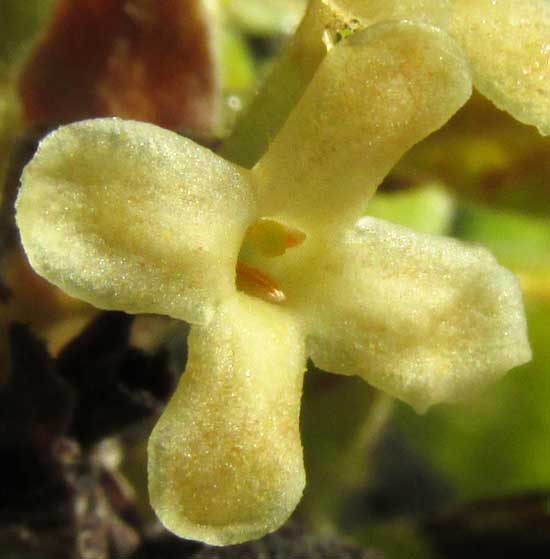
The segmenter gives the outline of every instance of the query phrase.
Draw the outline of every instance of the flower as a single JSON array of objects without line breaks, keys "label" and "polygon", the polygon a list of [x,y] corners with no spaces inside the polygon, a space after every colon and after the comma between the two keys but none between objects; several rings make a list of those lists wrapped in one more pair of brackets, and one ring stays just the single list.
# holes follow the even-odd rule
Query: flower
[{"label": "flower", "polygon": [[[473,72],[473,84],[498,107],[507,111],[522,122],[536,126],[542,134],[550,134],[550,6],[546,0],[311,0],[300,25],[286,49],[278,59],[266,83],[245,113],[234,133],[223,145],[220,152],[232,161],[248,167],[253,165],[261,156],[286,119],[288,113],[301,96],[327,52],[342,36],[384,21],[403,20],[422,22],[447,30],[462,48]],[[250,135],[256,139],[254,143],[249,142]]]},{"label": "flower", "polygon": [[409,147],[442,125],[465,102],[471,91],[470,73],[459,48],[444,32],[424,24],[393,22],[372,26],[333,47],[265,155],[251,171],[237,166],[188,140],[149,124],[108,119],[86,121],[63,127],[46,138],[24,172],[16,216],[24,245],[34,269],[70,293],[102,308],[166,314],[192,323],[187,367],[177,390],[155,428],[149,442],[149,481],[152,504],[166,527],[184,537],[221,545],[253,539],[281,526],[300,500],[305,481],[298,423],[302,381],[308,355],[324,370],[347,375],[355,374],[421,410],[438,401],[463,398],[530,358],[521,296],[515,279],[483,248],[421,234],[371,218],[359,219],[380,181]]},{"label": "flower", "polygon": [[446,29],[464,50],[472,69],[474,86],[498,107],[509,112],[517,119],[527,124],[536,125],[542,135],[550,135],[550,4],[545,0],[328,0],[313,0],[326,5],[344,21],[352,22],[355,27],[362,27],[381,21],[395,19],[409,19],[426,22]]}]

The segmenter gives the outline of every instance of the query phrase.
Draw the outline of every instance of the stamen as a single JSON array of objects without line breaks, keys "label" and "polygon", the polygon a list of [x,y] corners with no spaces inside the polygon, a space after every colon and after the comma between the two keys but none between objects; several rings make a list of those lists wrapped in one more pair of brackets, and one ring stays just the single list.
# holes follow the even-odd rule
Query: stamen
[{"label": "stamen", "polygon": [[246,242],[251,243],[263,256],[270,257],[282,256],[288,248],[296,247],[305,241],[306,235],[301,231],[297,229],[291,228],[274,220],[266,218],[261,218],[248,229],[246,236]]},{"label": "stamen", "polygon": [[306,238],[306,234],[300,230],[296,229],[287,228],[286,245],[287,248],[292,248],[300,245],[304,242]]},{"label": "stamen", "polygon": [[286,302],[286,297],[282,290],[276,285],[274,281],[265,274],[253,267],[239,261],[236,267],[236,280],[237,288],[242,291],[263,299],[268,302],[280,304]]}]

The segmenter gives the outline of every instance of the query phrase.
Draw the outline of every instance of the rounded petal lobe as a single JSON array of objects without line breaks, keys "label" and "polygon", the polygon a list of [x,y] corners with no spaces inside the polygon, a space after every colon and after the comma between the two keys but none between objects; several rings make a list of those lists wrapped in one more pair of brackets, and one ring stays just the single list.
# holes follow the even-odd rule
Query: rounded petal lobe
[{"label": "rounded petal lobe", "polygon": [[192,322],[206,322],[218,303],[234,291],[235,264],[242,237],[254,214],[255,200],[244,171],[224,161],[205,148],[153,125],[115,119],[99,119],[76,123],[59,129],[43,140],[34,158],[24,171],[17,206],[17,220],[25,250],[36,271],[69,293],[101,308],[165,314]]},{"label": "rounded petal lobe", "polygon": [[420,411],[437,402],[464,398],[502,375],[508,370],[529,360],[531,355],[527,335],[522,299],[517,280],[512,273],[500,266],[489,252],[480,246],[468,245],[455,240],[418,233],[371,217],[363,219],[341,239],[327,239],[319,245],[324,252],[325,265],[317,266],[299,299],[308,317],[310,355],[318,366],[328,371],[344,374],[358,374],[375,386],[409,403]]},{"label": "rounded petal lobe", "polygon": [[520,121],[536,126],[543,135],[550,135],[550,1],[543,0],[451,0],[450,32],[464,49],[471,63],[475,86],[500,108],[509,112]]},{"label": "rounded petal lobe", "polygon": [[329,228],[334,222],[353,221],[362,214],[367,200],[390,169],[411,146],[444,124],[472,93],[469,71],[460,49],[446,33],[431,26],[407,22],[377,24],[338,43],[326,56],[298,104],[260,162],[253,171],[261,187],[259,194],[260,213],[279,212],[298,227],[323,223]]},{"label": "rounded petal lobe", "polygon": [[185,538],[199,540],[216,545],[233,544],[256,538],[276,529],[286,520],[300,500],[305,482],[299,430],[299,410],[306,359],[302,333],[282,309],[244,295],[238,295],[224,306],[208,326],[194,326],[190,336],[188,365],[176,393],[155,428],[149,442],[149,485],[151,502],[163,524],[170,530]]}]

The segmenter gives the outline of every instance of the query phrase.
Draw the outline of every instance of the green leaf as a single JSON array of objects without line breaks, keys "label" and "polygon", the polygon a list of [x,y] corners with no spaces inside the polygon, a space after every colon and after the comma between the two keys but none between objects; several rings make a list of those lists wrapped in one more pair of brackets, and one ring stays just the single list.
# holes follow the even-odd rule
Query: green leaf
[{"label": "green leaf", "polygon": [[460,238],[470,241],[479,242],[489,248],[503,265],[510,268],[517,274],[526,297],[550,301],[550,217],[537,217],[509,211],[505,212],[483,207],[469,205],[462,208],[459,214],[456,232]]},{"label": "green leaf", "polygon": [[389,221],[393,223],[405,226],[419,232],[438,234],[443,234],[449,230],[454,215],[455,205],[453,198],[441,184],[433,182],[425,184],[415,188],[391,193],[377,193],[369,203],[366,214]]},{"label": "green leaf", "polygon": [[550,138],[541,136],[535,128],[520,123],[508,114],[499,110],[478,94],[474,94],[468,103],[445,126],[417,145],[405,156],[393,172],[393,176],[405,181],[416,183],[419,177],[424,181],[428,178],[441,181],[457,193],[472,201],[482,202],[492,207],[526,212],[539,215],[548,215],[550,208]]},{"label": "green leaf", "polygon": [[2,0],[0,7],[0,73],[17,60],[35,34],[40,28],[49,14],[52,4],[52,0],[12,0]]},{"label": "green leaf", "polygon": [[225,9],[230,21],[238,28],[246,32],[256,35],[271,35],[275,33],[283,33],[287,34],[293,31],[303,15],[306,4],[305,0],[222,0],[222,5]]},{"label": "green leaf", "polygon": [[519,272],[526,270],[547,271],[550,275],[550,218],[529,216],[518,212],[504,212],[485,207],[469,205],[462,208],[457,221],[457,234],[461,239],[482,243],[490,249],[503,265]]}]

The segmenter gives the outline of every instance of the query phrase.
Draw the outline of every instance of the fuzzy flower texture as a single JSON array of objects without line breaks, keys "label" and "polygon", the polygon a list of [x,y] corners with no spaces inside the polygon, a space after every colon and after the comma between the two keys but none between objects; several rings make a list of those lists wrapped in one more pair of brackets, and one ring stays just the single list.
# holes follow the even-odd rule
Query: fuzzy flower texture
[{"label": "fuzzy flower texture", "polygon": [[[490,76],[477,64],[470,44],[483,28],[494,40],[483,59],[499,61],[491,87],[518,108],[543,129],[548,115],[548,49],[536,74],[517,75],[519,58],[532,65],[532,51],[543,48],[541,25],[550,21],[547,1],[460,0],[473,11],[458,15],[450,28],[407,19],[386,21],[379,14],[393,2],[354,2],[377,13],[376,22],[331,46],[305,91],[259,162],[251,169],[243,169],[187,139],[149,124],[113,119],[88,120],[63,127],[47,137],[24,172],[17,207],[18,224],[28,257],[36,271],[71,294],[104,309],[120,309],[132,313],[160,313],[192,323],[187,367],[176,393],[153,431],[149,445],[149,482],[152,505],[167,528],[184,537],[224,545],[256,538],[281,526],[299,502],[305,482],[299,427],[302,382],[308,356],[324,371],[357,376],[422,411],[435,402],[463,399],[530,358],[522,299],[516,279],[482,247],[417,233],[364,215],[366,204],[381,181],[407,149],[443,125],[470,97],[472,69],[475,83],[486,83]],[[496,37],[493,20],[516,30]],[[435,3],[410,1],[410,9]],[[518,44],[518,36],[532,37]]]}]

